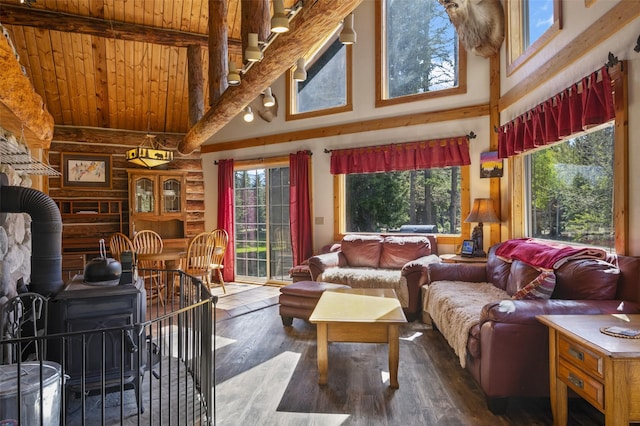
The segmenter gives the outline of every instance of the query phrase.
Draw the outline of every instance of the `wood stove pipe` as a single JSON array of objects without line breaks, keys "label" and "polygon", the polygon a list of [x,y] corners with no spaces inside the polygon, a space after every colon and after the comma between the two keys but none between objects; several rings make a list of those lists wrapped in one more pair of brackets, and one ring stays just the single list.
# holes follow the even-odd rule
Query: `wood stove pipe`
[{"label": "wood stove pipe", "polygon": [[29,290],[46,296],[54,295],[63,287],[62,274],[62,222],[60,212],[55,202],[47,195],[35,189],[8,185],[8,177],[4,174],[0,174],[0,213],[28,213],[32,219],[31,228],[32,242],[31,269],[31,280]]}]

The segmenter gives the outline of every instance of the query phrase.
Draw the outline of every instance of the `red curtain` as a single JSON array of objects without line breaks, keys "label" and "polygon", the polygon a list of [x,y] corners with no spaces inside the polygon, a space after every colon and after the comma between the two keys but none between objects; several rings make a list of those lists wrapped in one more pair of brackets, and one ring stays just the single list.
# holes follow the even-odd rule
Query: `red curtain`
[{"label": "red curtain", "polygon": [[338,150],[332,150],[331,155],[331,166],[330,170],[332,174],[369,173],[399,171],[467,165],[471,163],[469,152],[469,139],[465,136],[452,138],[368,147]]},{"label": "red curtain", "polygon": [[305,260],[312,256],[313,252],[312,241],[311,206],[309,167],[311,153],[306,151],[300,151],[294,154],[290,154],[290,224],[291,238],[293,257],[293,265],[298,265]]},{"label": "red curtain", "polygon": [[229,236],[229,242],[225,253],[224,260],[223,279],[227,282],[234,281],[235,277],[234,221],[234,162],[231,158],[230,160],[219,160],[218,165],[218,227],[226,230]]},{"label": "red curtain", "polygon": [[505,158],[542,146],[554,143],[576,133],[607,122],[615,118],[615,112],[610,77],[605,66],[529,111],[502,126],[499,131],[499,147],[498,152],[499,158]]}]

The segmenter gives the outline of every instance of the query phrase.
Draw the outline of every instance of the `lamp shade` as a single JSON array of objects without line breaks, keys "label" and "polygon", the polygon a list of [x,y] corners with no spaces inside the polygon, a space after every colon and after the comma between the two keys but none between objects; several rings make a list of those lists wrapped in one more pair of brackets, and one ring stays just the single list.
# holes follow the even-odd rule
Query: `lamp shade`
[{"label": "lamp shade", "polygon": [[351,12],[344,20],[343,27],[339,36],[339,39],[342,44],[352,44],[356,43],[356,33],[353,26],[354,22],[354,16]]},{"label": "lamp shade", "polygon": [[289,21],[285,13],[284,5],[282,0],[273,0],[273,4],[274,12],[273,16],[271,20],[271,32],[278,33],[283,33],[289,31]]},{"label": "lamp shade", "polygon": [[229,61],[229,71],[227,77],[227,81],[230,86],[236,86],[240,84],[241,82],[241,78],[239,73],[234,62],[233,61]]},{"label": "lamp shade", "polygon": [[126,152],[126,157],[128,162],[145,167],[151,168],[168,163],[173,160],[173,152],[166,150],[150,148],[144,146],[140,146],[135,148],[131,149]]},{"label": "lamp shade", "polygon": [[248,33],[248,45],[245,51],[245,60],[252,62],[260,61],[262,58],[262,52],[258,45],[258,33]]},{"label": "lamp shade", "polygon": [[296,63],[296,68],[293,74],[293,79],[297,81],[305,81],[307,77],[307,73],[305,67],[305,59],[303,58],[299,58]]},{"label": "lamp shade", "polygon": [[263,97],[263,105],[266,107],[271,107],[275,105],[275,99],[273,96],[271,87],[268,87],[265,91]]},{"label": "lamp shade", "polygon": [[473,205],[469,214],[465,220],[465,222],[476,222],[481,223],[485,222],[490,223],[496,223],[501,222],[495,211],[492,199],[486,199],[482,198],[480,199],[474,199]]}]

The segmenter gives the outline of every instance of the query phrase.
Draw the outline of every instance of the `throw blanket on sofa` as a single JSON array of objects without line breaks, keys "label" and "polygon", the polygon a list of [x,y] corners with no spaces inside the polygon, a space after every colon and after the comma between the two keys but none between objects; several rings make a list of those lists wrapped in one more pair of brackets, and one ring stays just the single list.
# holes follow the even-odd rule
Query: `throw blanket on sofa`
[{"label": "throw blanket on sofa", "polygon": [[406,278],[401,275],[401,271],[388,269],[374,268],[338,267],[328,268],[317,277],[316,280],[325,282],[343,284],[349,285],[353,288],[391,288],[395,290],[398,299],[402,307],[405,308],[409,306],[409,296]]},{"label": "throw blanket on sofa", "polygon": [[565,263],[574,259],[595,259],[606,260],[607,254],[605,250],[599,248],[589,247],[574,247],[562,244],[544,241],[535,240],[530,238],[516,239],[508,240],[500,244],[496,251],[496,255],[504,260],[509,262],[514,259],[522,261],[536,268],[550,270],[557,269]]},{"label": "throw blanket on sofa", "polygon": [[425,295],[428,299],[425,303],[429,314],[442,334],[458,356],[462,367],[466,367],[467,342],[470,329],[479,322],[482,308],[485,304],[511,298],[506,292],[489,283],[476,283],[456,281],[437,281],[430,284]]}]

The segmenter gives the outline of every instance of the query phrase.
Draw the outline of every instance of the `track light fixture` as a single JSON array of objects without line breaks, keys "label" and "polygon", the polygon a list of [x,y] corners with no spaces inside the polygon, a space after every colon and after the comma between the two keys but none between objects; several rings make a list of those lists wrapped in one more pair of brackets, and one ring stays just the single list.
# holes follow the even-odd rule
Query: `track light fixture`
[{"label": "track light fixture", "polygon": [[252,62],[260,61],[262,58],[262,52],[258,45],[258,33],[248,33],[248,45],[245,51],[245,60]]},{"label": "track light fixture", "polygon": [[344,20],[343,27],[339,36],[340,43],[347,45],[348,44],[352,44],[356,43],[356,33],[353,26],[354,24],[354,16],[351,12]]},{"label": "track light fixture", "polygon": [[278,33],[283,33],[289,31],[289,22],[288,18],[285,14],[283,0],[273,0],[273,6],[274,12],[273,16],[271,20],[271,32]]},{"label": "track light fixture", "polygon": [[246,106],[244,110],[243,118],[245,122],[252,122],[254,119],[254,115],[250,106]]},{"label": "track light fixture", "polygon": [[307,73],[305,67],[305,59],[302,57],[297,60],[296,64],[296,68],[293,74],[293,79],[297,81],[305,81],[307,78]]},{"label": "track light fixture", "polygon": [[263,103],[264,107],[271,107],[275,105],[275,99],[272,94],[272,90],[269,86],[265,91],[263,97]]},{"label": "track light fixture", "polygon": [[230,86],[236,86],[240,84],[241,82],[241,78],[239,73],[234,62],[230,60],[228,66],[229,70],[227,76],[227,81]]}]

